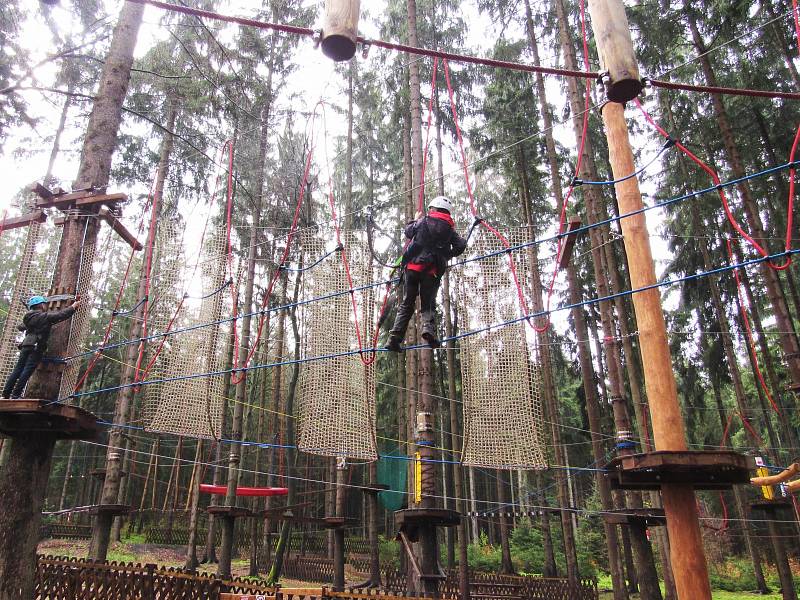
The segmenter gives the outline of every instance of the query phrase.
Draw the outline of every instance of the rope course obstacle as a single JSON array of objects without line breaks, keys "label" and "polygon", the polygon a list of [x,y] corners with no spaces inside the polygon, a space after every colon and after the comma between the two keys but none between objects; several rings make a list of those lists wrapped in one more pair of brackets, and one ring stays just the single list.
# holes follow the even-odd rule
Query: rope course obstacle
[{"label": "rope course obstacle", "polygon": [[[334,356],[327,360],[302,363],[299,388],[297,446],[301,451],[326,456],[336,456],[373,461],[378,459],[377,451],[375,413],[375,361],[362,360],[362,355],[353,354],[345,356]],[[358,330],[362,339],[371,339],[377,321],[376,300],[371,257],[366,237],[352,232],[341,232],[342,250],[303,274],[304,298],[329,296],[336,293],[361,288],[303,305],[303,356],[334,355],[360,345]],[[332,237],[305,231],[299,238],[304,256],[317,257],[326,253],[325,240]],[[352,285],[348,280],[348,270]]]},{"label": "rope course obstacle", "polygon": [[50,289],[52,277],[52,265],[48,263],[48,258],[54,255],[60,240],[61,228],[54,228],[51,222],[33,222],[28,226],[13,289],[9,303],[9,308],[0,339],[0,378],[5,381],[13,369],[17,359],[17,338],[20,333],[17,327],[22,321],[23,316],[27,310],[25,303],[33,293],[44,293]]},{"label": "rope course obstacle", "polygon": [[[70,357],[82,349],[88,332],[89,320],[93,303],[91,291],[93,284],[94,264],[96,243],[92,242],[87,243],[85,233],[80,258],[80,263],[75,291],[75,296],[83,300],[72,318],[69,333],[69,340],[66,351]],[[61,381],[60,396],[70,395],[74,392],[81,369],[81,361],[73,360],[67,362]],[[63,290],[52,290],[57,294]],[[91,226],[87,220],[87,227]]]},{"label": "rope course obstacle", "polygon": [[[500,328],[493,328],[492,324],[509,321],[519,314],[518,283],[528,282],[529,268],[526,252],[515,257],[516,278],[512,277],[505,251],[482,261],[462,264],[452,270],[457,282],[459,315],[465,330],[480,329],[482,333],[461,339],[461,366],[463,382],[464,426],[462,461],[465,466],[507,469],[546,469],[542,424],[541,379],[538,353],[546,348],[536,347],[530,356],[524,319]],[[473,250],[480,254],[489,254],[506,247],[499,238],[486,228],[474,233]],[[507,240],[513,245],[524,242],[522,231],[508,232]]]},{"label": "rope course obstacle", "polygon": [[[184,279],[181,241],[175,226],[162,229],[160,250],[161,260],[156,282],[155,313],[152,321],[153,331],[168,332],[179,319],[183,325],[193,322],[219,321],[225,298],[221,292],[226,274],[225,265],[227,259],[226,240],[222,232],[215,232],[204,242],[198,265],[202,290],[199,308],[186,306],[187,296],[181,292],[190,281]],[[223,381],[221,375],[199,379],[179,379],[168,385],[159,386],[148,392],[145,415],[148,431],[215,439],[221,437],[223,418]],[[221,327],[217,325],[207,330],[196,329],[178,337],[169,346],[153,343],[144,372],[155,370],[166,378],[179,378],[200,368],[210,373],[221,370],[223,358],[220,349]]]}]

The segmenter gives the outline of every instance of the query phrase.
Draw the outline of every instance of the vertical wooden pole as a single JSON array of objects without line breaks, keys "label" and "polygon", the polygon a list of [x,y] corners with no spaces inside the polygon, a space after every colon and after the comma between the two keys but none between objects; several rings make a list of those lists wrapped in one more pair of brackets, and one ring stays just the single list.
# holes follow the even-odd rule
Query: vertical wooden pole
[{"label": "vertical wooden pole", "polygon": [[[633,302],[639,328],[646,388],[651,414],[656,450],[687,450],[684,425],[677,398],[677,391],[658,289],[651,289],[633,295]],[[671,555],[679,599],[684,600],[710,600],[711,596],[706,559],[704,553],[694,491],[690,485],[666,484],[661,487],[671,545]],[[640,288],[656,283],[656,279],[645,216],[641,213],[621,220],[633,289]],[[635,171],[634,159],[629,140],[623,105],[609,101],[602,110],[614,178],[621,178]],[[639,210],[643,207],[637,179],[631,178],[615,185],[620,212],[624,214]]]},{"label": "vertical wooden pole", "polygon": [[358,27],[360,8],[360,0],[326,0],[325,7],[325,18],[322,31],[321,47],[324,54],[335,61],[344,61],[352,59],[355,54],[357,45]]},{"label": "vertical wooden pole", "polygon": [[[646,388],[651,411],[656,450],[687,450],[685,429],[677,397],[677,390],[658,289],[650,289],[633,295],[633,302],[639,327]],[[711,596],[706,559],[704,554],[694,491],[690,485],[666,484],[661,487],[671,545],[671,554],[679,599],[684,600],[710,600]],[[621,0],[591,0],[590,5],[595,36],[604,67],[609,71],[609,91],[619,82],[615,78],[635,77],[639,74],[629,68],[635,59],[628,29]],[[629,264],[631,284],[634,289],[657,283],[645,217],[642,213],[622,219],[621,224]],[[614,179],[627,176],[636,171],[622,104],[609,101],[602,109]],[[615,185],[620,214],[641,210],[643,206],[637,178],[630,178]]]}]

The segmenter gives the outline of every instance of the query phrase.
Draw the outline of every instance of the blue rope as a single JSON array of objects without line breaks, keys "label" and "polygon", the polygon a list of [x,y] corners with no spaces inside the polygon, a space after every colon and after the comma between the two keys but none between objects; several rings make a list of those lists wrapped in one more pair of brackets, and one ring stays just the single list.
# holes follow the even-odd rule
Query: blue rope
[{"label": "blue rope", "polygon": [[398,282],[400,278],[394,278],[389,280],[357,287],[314,298],[299,301],[271,308],[240,314],[236,317],[230,317],[177,329],[166,333],[158,333],[143,337],[125,340],[116,343],[98,347],[69,357],[64,360],[70,361],[92,355],[99,351],[106,351],[130,345],[192,331],[212,326],[236,321],[246,316],[256,316],[270,312],[275,312],[301,306],[315,302],[347,295],[354,291],[359,291]]},{"label": "blue rope", "polygon": [[663,145],[656,155],[647,163],[629,175],[614,180],[606,181],[588,181],[576,178],[572,180],[571,185],[575,187],[582,185],[602,186],[603,185],[612,185],[626,181],[640,174],[648,168],[669,148],[675,145],[676,141],[670,138]]},{"label": "blue rope", "polygon": [[234,279],[230,278],[222,284],[219,288],[203,296],[197,297],[189,296],[188,294],[184,297],[188,299],[200,300],[204,300],[214,296],[233,284],[233,280]]},{"label": "blue rope", "polygon": [[[468,337],[538,317],[628,296],[641,292],[677,284],[761,263],[775,259],[800,253],[800,249],[794,249],[694,274],[666,280],[639,288],[585,300],[575,303],[563,305],[550,310],[543,310],[509,320],[441,339],[443,343]],[[117,391],[134,387],[188,380],[272,368],[278,366],[288,366],[363,354],[389,351],[382,348],[370,348],[335,353],[245,367],[185,375],[168,378],[144,381],[77,393],[54,401],[49,404],[59,403],[68,398],[78,398],[113,391]],[[406,350],[428,348],[427,343],[405,347]]]},{"label": "blue rope", "polygon": [[125,316],[129,315],[133,313],[149,299],[145,296],[133,307],[126,311],[113,310],[112,313],[113,316]]},{"label": "blue rope", "polygon": [[344,246],[340,243],[337,247],[330,251],[325,254],[312,264],[306,267],[302,268],[295,268],[289,267],[285,265],[282,265],[278,268],[282,271],[290,272],[301,273],[308,271],[312,269],[321,263],[330,256],[336,252],[344,250]]},{"label": "blue rope", "polygon": [[[570,232],[566,232],[520,244],[457,262],[450,266],[458,266],[558,240],[569,235],[577,235],[586,231],[655,209],[664,207],[744,182],[758,177],[775,173],[790,168],[800,166],[800,160],[773,167],[716,185],[669,199],[662,202],[580,227]],[[99,351],[106,351],[129,345],[217,325],[236,321],[246,316],[254,316],[267,313],[267,309],[209,322],[139,338],[126,340],[114,344],[98,347],[69,357],[65,360],[70,361],[92,355]],[[269,309],[269,312],[275,312],[349,294],[353,292],[398,282],[398,278],[391,278],[387,280],[293,303]],[[525,318],[533,318],[533,314]],[[421,345],[413,348],[425,347]]]},{"label": "blue rope", "polygon": [[[221,438],[216,442],[232,445],[238,445],[244,447],[254,447],[264,449],[285,449],[298,450],[299,448],[295,445],[279,444],[264,442],[260,442],[245,440],[237,440],[226,438]],[[124,424],[116,424],[101,419],[97,419],[97,424],[107,427],[147,432],[144,427]],[[440,459],[430,459],[420,458],[420,462],[434,463],[439,464],[452,464],[456,465],[461,464],[461,461]],[[582,471],[594,471],[605,472],[605,469],[595,469],[588,467],[578,467],[552,466],[549,468]],[[413,457],[402,455],[379,455],[379,458],[390,460],[397,460],[410,461],[417,460]],[[512,465],[506,468],[527,468],[526,466]],[[440,449],[444,452],[455,454],[455,451],[447,449]]]},{"label": "blue rope", "polygon": [[549,242],[556,241],[570,235],[577,235],[598,227],[610,224],[638,214],[642,214],[654,209],[663,208],[711,192],[716,192],[727,187],[731,187],[758,177],[775,173],[786,169],[800,166],[800,160],[773,167],[748,175],[699,190],[691,192],[633,211],[579,227],[569,232],[565,231],[549,237],[527,242],[480,256],[467,259],[452,264],[453,267],[500,255]]}]

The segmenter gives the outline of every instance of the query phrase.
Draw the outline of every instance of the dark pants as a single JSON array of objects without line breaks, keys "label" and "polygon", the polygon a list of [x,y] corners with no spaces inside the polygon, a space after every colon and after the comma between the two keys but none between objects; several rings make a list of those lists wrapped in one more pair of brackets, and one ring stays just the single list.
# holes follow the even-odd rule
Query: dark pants
[{"label": "dark pants", "polygon": [[31,377],[42,358],[42,353],[34,347],[27,346],[20,349],[19,357],[15,367],[5,384],[2,395],[3,398],[20,398],[30,377]]},{"label": "dark pants", "polygon": [[435,336],[436,331],[434,319],[436,298],[440,283],[440,278],[413,270],[406,270],[404,274],[404,292],[402,300],[398,308],[394,324],[390,332],[391,336],[402,340],[405,336],[406,330],[415,310],[416,298],[420,297],[421,308],[422,330],[423,334],[430,334]]}]

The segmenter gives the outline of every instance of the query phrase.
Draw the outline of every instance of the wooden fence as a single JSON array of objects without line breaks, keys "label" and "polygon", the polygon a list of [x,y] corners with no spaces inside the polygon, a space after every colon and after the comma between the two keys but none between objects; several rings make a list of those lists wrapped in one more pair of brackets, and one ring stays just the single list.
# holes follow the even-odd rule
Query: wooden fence
[{"label": "wooden fence", "polygon": [[218,600],[220,593],[229,592],[274,596],[276,589],[239,578],[224,580],[211,576],[198,574],[174,568],[163,568],[150,564],[144,565],[131,563],[95,562],[82,559],[45,556],[39,556],[35,600]]},{"label": "wooden fence", "polygon": [[[129,563],[94,562],[83,559],[46,556],[39,556],[35,600],[220,600],[222,594],[247,594],[253,598],[257,595],[278,600],[325,600],[329,598],[340,598],[344,600],[361,600],[373,598],[385,600],[414,600],[402,597],[406,583],[404,574],[394,569],[382,571],[384,589],[380,591],[357,589],[335,594],[324,589],[281,590],[239,578],[224,580],[179,569]],[[593,580],[582,580],[573,586],[563,579],[551,579],[479,573],[470,573],[471,597],[476,600],[598,600],[597,583]],[[288,578],[328,583],[333,577],[332,561],[305,557],[288,558],[284,565],[284,575]],[[458,599],[457,573],[450,572],[440,588],[440,598]]]},{"label": "wooden fence", "polygon": [[40,532],[40,539],[90,539],[92,527],[88,525],[80,525],[65,523],[47,523],[41,525]]}]

